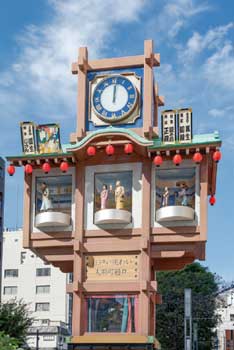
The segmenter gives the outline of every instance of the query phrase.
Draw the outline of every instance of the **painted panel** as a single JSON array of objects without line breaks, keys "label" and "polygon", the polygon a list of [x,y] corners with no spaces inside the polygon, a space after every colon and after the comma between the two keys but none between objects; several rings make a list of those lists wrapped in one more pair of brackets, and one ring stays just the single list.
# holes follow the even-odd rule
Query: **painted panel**
[{"label": "painted panel", "polygon": [[60,132],[60,128],[58,124],[47,124],[43,125],[38,125],[36,129],[37,139],[37,145],[38,153],[43,154],[56,153],[61,151]]},{"label": "painted panel", "polygon": [[86,331],[90,333],[102,332],[115,333],[134,333],[138,331],[138,296],[125,294],[126,295],[109,295],[87,296],[85,300],[86,301],[85,310],[86,310],[85,325]]}]

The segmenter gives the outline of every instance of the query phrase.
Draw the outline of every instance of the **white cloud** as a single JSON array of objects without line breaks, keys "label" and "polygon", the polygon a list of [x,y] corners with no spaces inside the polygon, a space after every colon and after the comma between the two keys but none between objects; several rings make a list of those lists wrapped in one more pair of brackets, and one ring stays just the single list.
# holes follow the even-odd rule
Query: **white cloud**
[{"label": "white cloud", "polygon": [[221,93],[224,89],[233,95],[234,89],[234,46],[230,43],[226,43],[221,49],[216,51],[214,54],[209,57],[204,65],[204,74],[209,83],[216,89]]},{"label": "white cloud", "polygon": [[[23,114],[29,110],[31,104],[31,111],[40,115],[44,115],[47,120],[52,117],[59,118],[73,118],[76,110],[76,78],[71,75],[71,63],[77,59],[78,47],[83,46],[89,46],[89,53],[91,57],[96,58],[102,55],[103,51],[112,39],[112,32],[116,25],[122,22],[136,21],[147,0],[116,0],[113,7],[113,0],[92,0],[88,1],[76,0],[48,0],[52,13],[48,22],[40,26],[30,25],[16,38],[20,51],[18,58],[12,64],[8,71],[0,72],[0,99],[5,116],[18,119],[18,116]],[[5,100],[15,101],[12,106],[6,105]]]},{"label": "white cloud", "polygon": [[229,31],[234,28],[234,23],[231,22],[226,25],[222,26],[215,27],[207,31],[203,36],[199,33],[198,32],[194,32],[187,42],[185,48],[180,47],[180,56],[182,50],[184,60],[189,60],[193,59],[199,54],[206,49],[219,49],[223,47],[224,43],[228,43],[228,42],[227,38],[226,38]]},{"label": "white cloud", "polygon": [[207,11],[211,9],[211,8],[206,2],[202,2],[194,0],[174,0],[170,1],[167,1],[164,7],[157,18],[155,27],[163,36],[167,35],[171,39],[175,38],[181,30],[183,28],[188,26],[191,18],[199,14]]},{"label": "white cloud", "polygon": [[219,108],[213,108],[208,111],[208,114],[212,117],[217,118],[221,118],[225,117],[226,120],[234,120],[234,106],[225,106],[227,107]]}]

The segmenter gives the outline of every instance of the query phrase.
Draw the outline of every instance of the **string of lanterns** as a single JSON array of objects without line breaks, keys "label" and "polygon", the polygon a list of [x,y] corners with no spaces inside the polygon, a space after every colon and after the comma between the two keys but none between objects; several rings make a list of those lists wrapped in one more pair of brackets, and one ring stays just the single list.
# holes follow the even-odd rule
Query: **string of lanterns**
[{"label": "string of lanterns", "polygon": [[[198,151],[196,151],[193,156],[192,159],[194,163],[199,164],[203,161],[203,155]],[[124,144],[124,154],[131,155],[134,151],[134,146],[130,143]],[[172,158],[174,165],[178,167],[183,161],[181,154],[177,153]],[[163,163],[163,157],[160,155],[156,155],[153,159],[153,163],[156,167],[160,167]],[[111,156],[115,154],[115,148],[112,144],[108,144],[105,148],[106,155]],[[96,155],[97,150],[95,146],[89,146],[86,151],[86,153],[90,158]],[[217,163],[221,160],[222,156],[221,151],[217,150],[213,153],[212,158],[215,163]],[[66,173],[69,169],[69,165],[67,161],[63,160],[60,164],[60,169],[62,173]],[[51,170],[51,164],[47,161],[42,164],[42,169],[45,174],[48,174]],[[24,167],[24,171],[26,175],[31,175],[33,171],[33,166],[30,164],[26,164]],[[15,172],[15,166],[11,164],[7,166],[7,171],[10,176],[13,176]],[[214,195],[211,195],[209,199],[210,206],[212,206],[216,203],[216,199]]]}]

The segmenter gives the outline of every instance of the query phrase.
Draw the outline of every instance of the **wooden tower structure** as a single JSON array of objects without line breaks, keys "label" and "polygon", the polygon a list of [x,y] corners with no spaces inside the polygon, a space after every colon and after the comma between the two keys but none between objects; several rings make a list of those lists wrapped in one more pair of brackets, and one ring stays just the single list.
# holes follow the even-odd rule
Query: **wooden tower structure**
[{"label": "wooden tower structure", "polygon": [[156,271],[181,269],[196,259],[204,260],[207,235],[207,198],[213,203],[216,188],[217,162],[220,158],[221,141],[217,132],[209,134],[192,135],[192,112],[191,108],[162,111],[161,132],[159,127],[158,108],[164,105],[164,99],[159,94],[155,79],[160,62],[160,55],[154,52],[152,40],[145,40],[144,53],[138,56],[89,60],[87,47],[80,48],[77,62],[72,64],[72,73],[78,77],[77,110],[77,129],[71,135],[69,143],[61,145],[59,139],[59,126],[50,124],[35,126],[31,123],[21,123],[23,154],[9,157],[9,172],[14,172],[14,167],[23,166],[25,170],[24,191],[24,209],[23,246],[32,250],[46,261],[61,269],[65,273],[70,273],[71,279],[66,288],[73,298],[72,336],[69,349],[123,348],[154,349],[159,348],[155,335],[155,321],[156,305],[161,301],[157,290]]}]

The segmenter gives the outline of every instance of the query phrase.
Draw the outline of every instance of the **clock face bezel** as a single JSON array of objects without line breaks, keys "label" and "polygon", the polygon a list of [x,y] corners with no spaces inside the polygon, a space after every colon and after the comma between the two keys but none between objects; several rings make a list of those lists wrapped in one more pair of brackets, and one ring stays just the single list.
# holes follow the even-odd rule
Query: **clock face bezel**
[{"label": "clock face bezel", "polygon": [[[109,75],[104,78],[99,82],[98,83],[95,88],[92,95],[92,108],[95,114],[98,118],[106,123],[110,124],[112,123],[116,123],[125,119],[129,117],[129,116],[135,109],[137,104],[138,98],[138,91],[135,86],[133,82],[127,77],[125,75],[117,74],[112,74],[114,75]],[[131,86],[131,90],[135,91],[134,92],[134,99],[129,99],[129,89],[125,88],[128,94],[128,98],[127,102],[124,107],[119,110],[115,112],[112,112],[107,110],[102,106],[101,101],[101,96],[103,92],[107,87],[112,85],[113,83],[103,86],[107,80],[116,79],[117,79],[118,82],[118,78],[122,78],[121,79],[128,82],[128,86]],[[99,95],[99,97],[100,97],[98,102],[93,99],[97,98],[98,97],[94,95],[98,89],[102,91]],[[123,113],[124,109],[130,102],[131,104],[131,108],[128,108],[125,113]],[[101,109],[102,113],[99,112],[96,108],[96,104],[101,105]],[[120,85],[124,87],[124,84],[118,83],[118,85]],[[105,112],[106,116],[102,114],[103,112],[104,110]],[[108,116],[108,114],[110,114],[113,116]]]}]

